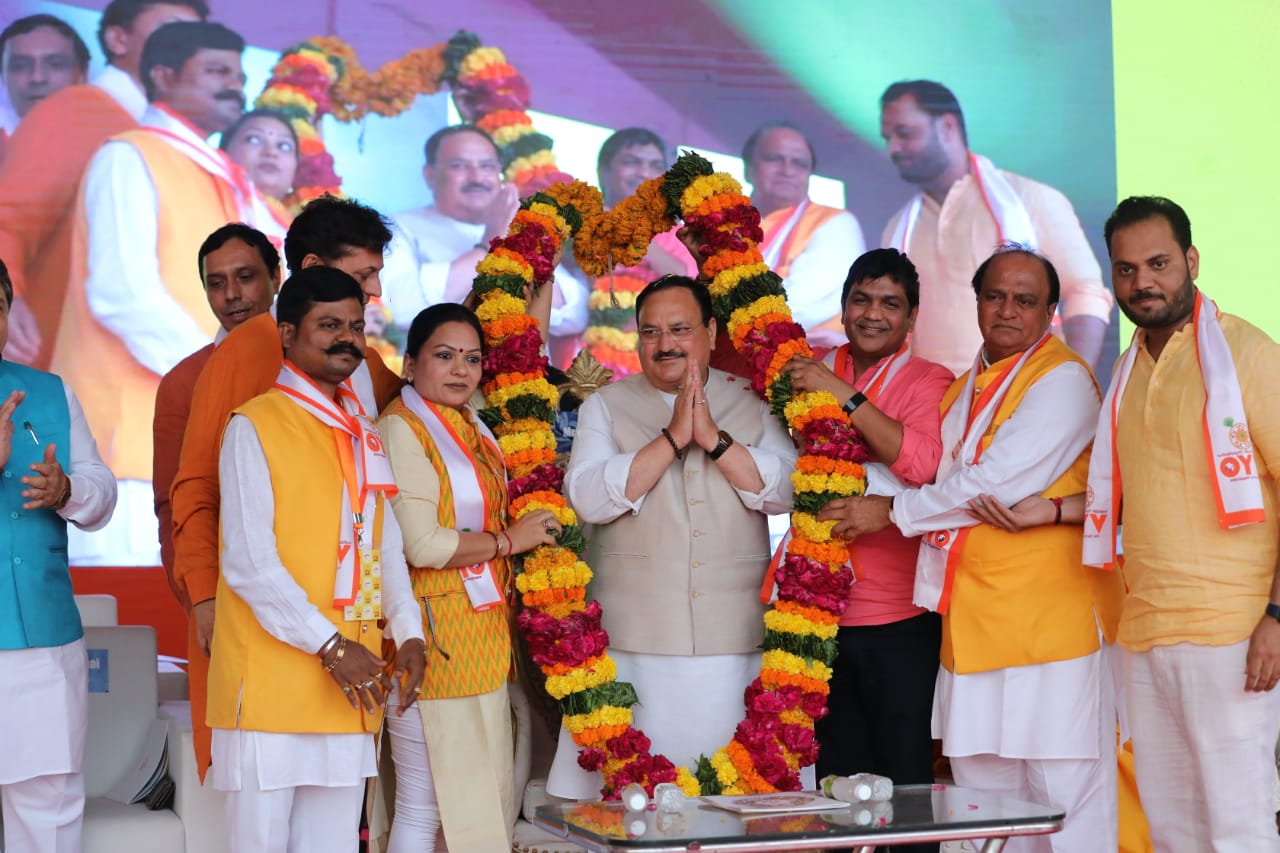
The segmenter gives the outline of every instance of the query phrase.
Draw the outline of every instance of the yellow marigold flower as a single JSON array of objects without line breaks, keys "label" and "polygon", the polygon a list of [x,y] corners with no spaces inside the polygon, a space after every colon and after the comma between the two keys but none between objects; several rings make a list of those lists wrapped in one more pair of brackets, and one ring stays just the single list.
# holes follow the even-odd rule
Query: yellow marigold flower
[{"label": "yellow marigold flower", "polygon": [[578,734],[586,730],[600,726],[624,726],[632,724],[632,715],[630,709],[610,705],[606,705],[586,714],[570,715],[563,717],[564,727],[573,734]]},{"label": "yellow marigold flower", "polygon": [[733,267],[725,270],[716,275],[709,286],[710,293],[714,297],[722,296],[731,293],[743,279],[761,275],[769,271],[768,265],[762,264],[752,264]]},{"label": "yellow marigold flower", "polygon": [[[487,293],[476,310],[477,315],[483,325],[504,316],[522,314],[526,313],[527,303],[523,299],[512,296],[506,292],[495,289]],[[488,258],[477,267],[483,267]],[[484,273],[488,270],[479,270]]]},{"label": "yellow marigold flower", "polygon": [[606,655],[592,666],[579,668],[565,675],[559,676],[551,676],[546,679],[546,689],[549,695],[558,700],[568,695],[599,686],[615,679],[617,674],[615,662]]},{"label": "yellow marigold flower", "polygon": [[554,156],[550,149],[545,149],[524,157],[517,158],[510,163],[505,171],[505,175],[509,179],[523,171],[536,169],[545,166],[555,166]]},{"label": "yellow marigold flower", "polygon": [[608,291],[593,291],[589,297],[589,309],[604,310],[616,308],[629,310],[634,308],[636,293],[628,291],[615,291],[616,307]]},{"label": "yellow marigold flower", "polygon": [[459,77],[469,77],[478,73],[487,66],[506,62],[505,54],[498,48],[491,46],[483,46],[474,49],[466,55],[459,65]]},{"label": "yellow marigold flower", "polygon": [[627,348],[634,350],[639,335],[634,332],[627,332],[603,326],[593,326],[588,328],[585,334],[586,343],[593,345],[604,345],[620,349]]},{"label": "yellow marigold flower", "polygon": [[[532,266],[525,262],[517,261],[511,258],[489,253],[477,265],[476,269],[478,273],[496,276],[506,274],[513,274],[519,276],[527,281],[532,281],[533,271]],[[510,313],[524,313],[523,303],[520,311]]]},{"label": "yellow marigold flower", "polygon": [[739,774],[728,754],[726,749],[720,748],[710,757],[710,762],[717,775],[717,779],[724,789],[733,784],[739,779]]},{"label": "yellow marigold flower", "polygon": [[680,206],[682,213],[692,211],[705,200],[713,196],[723,194],[741,194],[741,185],[730,174],[718,172],[711,175],[698,177],[685,189],[680,200]]},{"label": "yellow marigold flower", "polygon": [[490,135],[495,143],[500,146],[506,146],[522,137],[536,132],[534,128],[531,124],[517,124],[515,125],[508,125],[497,129]]},{"label": "yellow marigold flower", "polygon": [[700,795],[701,789],[700,784],[695,776],[688,768],[680,767],[677,771],[676,783],[681,789],[686,796],[692,797]]},{"label": "yellow marigold flower", "polygon": [[825,664],[818,660],[808,661],[801,657],[781,650],[773,649],[765,652],[762,661],[762,670],[772,670],[786,674],[803,676],[826,682],[831,679],[831,669]]},{"label": "yellow marigold flower", "polygon": [[833,520],[820,522],[812,514],[801,512],[795,512],[792,516],[792,526],[803,536],[812,542],[824,543],[831,540],[831,531],[837,522]]},{"label": "yellow marigold flower", "polygon": [[824,624],[814,622],[798,614],[780,612],[776,610],[770,610],[765,613],[764,621],[766,629],[803,636],[814,636],[820,639],[830,639],[836,636],[838,628],[838,623]]},{"label": "yellow marigold flower", "polygon": [[839,407],[839,402],[831,393],[824,391],[806,392],[797,395],[788,402],[785,408],[785,417],[789,423],[804,416],[814,409],[824,406],[832,406]]}]

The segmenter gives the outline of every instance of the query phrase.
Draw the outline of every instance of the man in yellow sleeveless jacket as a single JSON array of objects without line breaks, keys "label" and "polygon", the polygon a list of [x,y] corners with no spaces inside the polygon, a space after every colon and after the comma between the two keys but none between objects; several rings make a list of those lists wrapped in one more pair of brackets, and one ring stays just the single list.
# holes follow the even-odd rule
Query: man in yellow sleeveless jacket
[{"label": "man in yellow sleeveless jacket", "polygon": [[161,377],[188,355],[211,342],[219,324],[209,313],[197,267],[191,261],[207,235],[228,222],[243,221],[279,239],[282,231],[241,169],[205,140],[233,123],[244,107],[241,36],[218,24],[182,21],[164,25],[151,34],[143,51],[141,71],[150,102],[139,127],[114,136],[94,155],[77,198],[67,295],[52,358],[53,368],[81,395],[90,425],[100,441],[106,461],[121,482],[119,505],[111,524],[90,544],[73,537],[70,547],[73,564],[159,564],[159,552],[151,508],[152,421],[156,391]]},{"label": "man in yellow sleeveless jacket", "polygon": [[304,269],[285,282],[276,307],[285,360],[274,388],[237,409],[225,431],[220,457],[222,556],[209,684],[207,720],[213,731],[212,785],[226,792],[231,849],[277,853],[287,850],[356,853],[364,779],[376,774],[375,741],[389,684],[380,659],[383,620],[399,645],[395,676],[404,678],[402,696],[420,692],[425,663],[422,627],[404,559],[401,533],[387,499],[397,493],[380,437],[349,379],[363,358],[363,294],[355,280],[342,271],[323,266]]},{"label": "man in yellow sleeveless jacket", "polygon": [[935,483],[890,498],[871,497],[832,502],[820,517],[840,519],[834,534],[854,537],[896,524],[905,536],[924,536],[917,568],[915,602],[943,614],[942,664],[935,693],[933,735],[941,739],[958,783],[1060,808],[1068,815],[1061,833],[1011,849],[1116,850],[1117,844],[1115,705],[1103,641],[1113,639],[1120,590],[1118,576],[1083,567],[1081,528],[1052,523],[1015,533],[977,522],[971,510],[990,498],[1007,507],[1033,495],[1049,499],[1057,512],[1063,498],[1083,491],[1100,398],[1088,365],[1048,331],[1059,294],[1058,275],[1049,261],[1020,247],[1007,247],[983,262],[973,278],[984,345],[970,371],[959,378],[943,398],[943,460]]}]

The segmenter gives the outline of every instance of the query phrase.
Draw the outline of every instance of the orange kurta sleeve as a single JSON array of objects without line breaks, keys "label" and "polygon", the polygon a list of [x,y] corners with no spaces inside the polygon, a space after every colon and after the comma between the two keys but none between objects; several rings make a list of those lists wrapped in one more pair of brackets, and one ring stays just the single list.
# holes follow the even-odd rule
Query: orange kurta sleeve
[{"label": "orange kurta sleeve", "polygon": [[136,126],[136,121],[108,93],[93,85],[80,85],[67,88],[37,104],[27,115],[7,143],[0,173],[0,256],[8,267],[16,296],[26,299],[38,322],[43,342],[36,366],[47,365],[53,339],[56,335],[70,271],[71,235],[75,200],[81,179],[94,153],[108,138]]},{"label": "orange kurta sleeve", "polygon": [[401,389],[405,383],[402,377],[398,376],[386,366],[380,354],[374,348],[366,346],[365,352],[367,365],[370,372],[376,403],[380,413],[393,400],[399,396]]},{"label": "orange kurta sleeve", "polygon": [[266,312],[238,327],[214,350],[196,382],[189,417],[182,442],[180,460],[171,491],[175,582],[191,604],[215,598],[219,573],[219,504],[218,459],[222,432],[233,410],[272,388],[284,361],[275,319]]},{"label": "orange kurta sleeve", "polygon": [[194,386],[201,371],[213,352],[213,345],[209,345],[187,357],[162,378],[157,390],[153,423],[153,491],[162,563],[172,590],[185,609],[190,607],[174,578],[174,553],[172,537],[172,510],[169,491],[177,473],[182,443],[189,416]]}]

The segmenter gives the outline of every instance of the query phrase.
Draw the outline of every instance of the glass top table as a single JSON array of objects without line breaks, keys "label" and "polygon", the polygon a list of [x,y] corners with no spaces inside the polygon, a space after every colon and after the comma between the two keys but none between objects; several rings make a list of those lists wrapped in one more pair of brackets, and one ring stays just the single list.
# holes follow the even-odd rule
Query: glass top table
[{"label": "glass top table", "polygon": [[1064,814],[1059,810],[982,791],[947,785],[897,785],[891,802],[859,804],[825,812],[773,812],[765,814],[740,814],[712,806],[698,799],[687,800],[681,812],[657,812],[652,806],[644,812],[628,812],[621,803],[576,803],[539,806],[533,823],[551,833],[593,851],[629,851],[652,853],[667,851],[770,851],[848,848],[870,851],[876,846],[986,838],[982,853],[997,853],[1010,836],[1046,834],[1061,830]]}]

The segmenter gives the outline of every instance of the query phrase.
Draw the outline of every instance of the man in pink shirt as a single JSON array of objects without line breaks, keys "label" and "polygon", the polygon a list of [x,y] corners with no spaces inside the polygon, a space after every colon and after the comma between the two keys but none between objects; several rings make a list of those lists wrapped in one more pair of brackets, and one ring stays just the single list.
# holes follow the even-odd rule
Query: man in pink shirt
[{"label": "man in pink shirt", "polygon": [[[830,684],[829,715],[816,725],[821,750],[817,765],[818,776],[869,771],[887,776],[897,783],[932,783],[933,750],[930,723],[941,636],[940,617],[912,603],[919,537],[906,538],[893,527],[850,543],[849,554],[857,576],[837,637],[839,652]],[[842,291],[843,323],[848,340],[822,362],[797,356],[787,366],[794,389],[828,391],[836,396],[870,448],[868,491],[889,496],[933,481],[941,455],[940,401],[955,377],[944,367],[913,355],[908,340],[919,308],[919,279],[912,261],[895,249],[875,249],[860,256],[850,268]],[[844,511],[846,501],[836,500],[824,510],[825,518]]]}]

